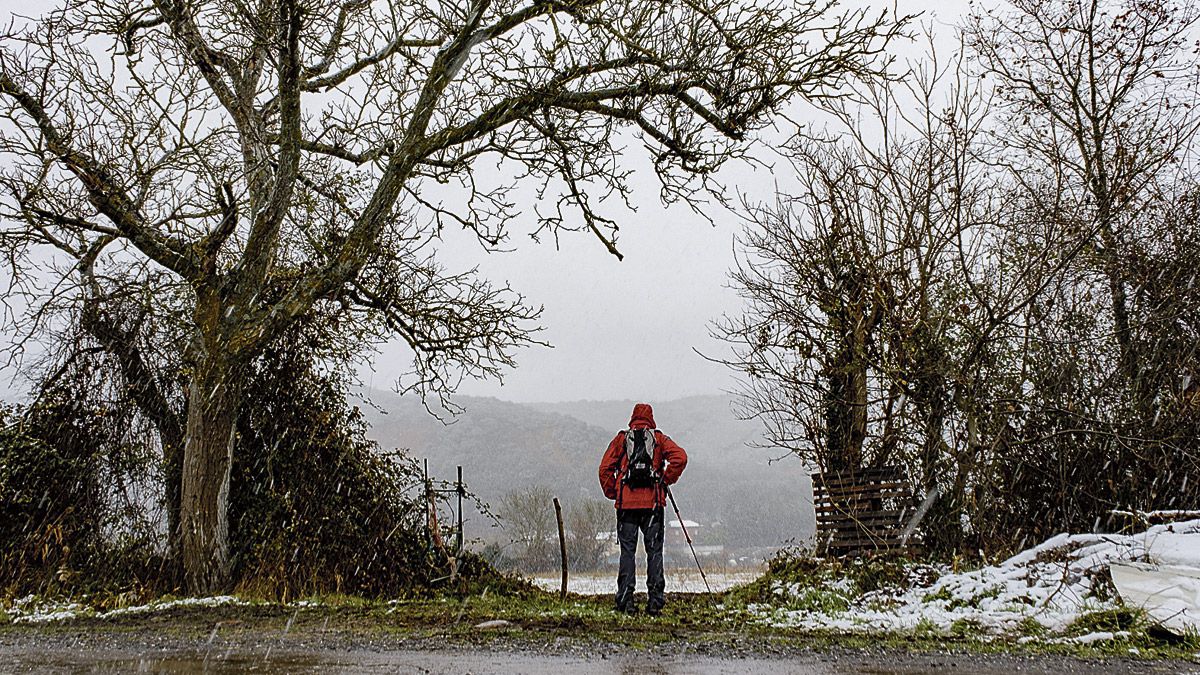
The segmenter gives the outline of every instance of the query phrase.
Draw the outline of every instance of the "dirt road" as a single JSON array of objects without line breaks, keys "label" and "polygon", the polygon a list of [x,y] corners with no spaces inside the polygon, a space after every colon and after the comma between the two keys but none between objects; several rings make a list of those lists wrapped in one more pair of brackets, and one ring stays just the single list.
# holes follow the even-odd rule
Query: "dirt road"
[{"label": "dirt road", "polygon": [[378,673],[574,675],[578,674],[703,675],[752,673],[810,675],[839,675],[857,673],[877,675],[921,675],[939,673],[991,675],[1070,673],[1200,673],[1200,666],[1182,662],[1147,662],[1130,659],[1080,659],[1058,656],[983,655],[955,653],[911,653],[880,650],[790,649],[751,644],[739,649],[735,641],[715,644],[685,640],[642,648],[562,639],[549,641],[497,639],[487,646],[443,644],[438,639],[334,632],[319,634],[303,631],[290,635],[242,630],[222,632],[214,628],[207,639],[179,633],[174,626],[165,625],[156,630],[95,626],[74,630],[9,629],[0,634],[0,673],[307,673],[368,674]]}]

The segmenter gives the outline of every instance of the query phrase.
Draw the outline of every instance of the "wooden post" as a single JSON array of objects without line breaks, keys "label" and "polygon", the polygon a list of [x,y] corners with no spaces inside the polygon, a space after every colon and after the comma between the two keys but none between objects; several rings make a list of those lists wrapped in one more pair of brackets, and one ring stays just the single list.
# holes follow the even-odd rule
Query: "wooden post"
[{"label": "wooden post", "polygon": [[456,555],[461,555],[464,545],[463,518],[463,500],[464,494],[463,477],[463,468],[460,464],[457,468],[457,480],[456,484],[457,500],[457,512],[458,522],[456,544]]},{"label": "wooden post", "polygon": [[565,601],[567,592],[568,580],[568,571],[567,554],[563,521],[562,509],[558,498],[554,496],[553,501],[555,509],[557,522],[560,547],[561,571],[561,578],[560,601]]}]

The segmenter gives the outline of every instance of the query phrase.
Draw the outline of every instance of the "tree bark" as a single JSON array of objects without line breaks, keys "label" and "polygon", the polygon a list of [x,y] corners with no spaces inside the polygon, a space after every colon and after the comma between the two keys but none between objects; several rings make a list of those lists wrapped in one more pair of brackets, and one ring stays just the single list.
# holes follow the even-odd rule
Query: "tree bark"
[{"label": "tree bark", "polygon": [[838,338],[839,344],[833,361],[826,370],[829,386],[825,404],[828,454],[826,470],[843,472],[860,470],[863,464],[863,449],[867,428],[867,366],[865,358],[867,331],[861,281],[856,279],[843,303],[830,317],[831,326]]},{"label": "tree bark", "polygon": [[1109,288],[1115,337],[1117,342],[1120,371],[1127,383],[1130,399],[1137,410],[1145,413],[1147,401],[1141,388],[1140,366],[1135,348],[1129,314],[1127,294],[1119,263],[1119,244],[1110,224],[1110,209],[1102,206],[1100,235],[1103,246],[1103,265]]},{"label": "tree bark", "polygon": [[189,403],[183,457],[180,520],[180,537],[186,586],[189,592],[196,594],[210,594],[226,589],[230,579],[228,508],[230,476],[238,410],[242,394],[242,382],[227,356],[206,352],[197,359],[189,389]]}]

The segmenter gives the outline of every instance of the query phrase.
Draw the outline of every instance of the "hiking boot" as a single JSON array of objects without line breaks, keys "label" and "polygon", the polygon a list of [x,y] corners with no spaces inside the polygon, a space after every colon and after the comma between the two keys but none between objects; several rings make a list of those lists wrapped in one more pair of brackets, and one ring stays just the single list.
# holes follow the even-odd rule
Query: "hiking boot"
[{"label": "hiking boot", "polygon": [[647,614],[650,616],[656,617],[661,615],[663,611],[663,607],[651,605],[647,607]]},{"label": "hiking boot", "polygon": [[615,612],[629,615],[634,615],[637,613],[637,609],[634,605],[630,604],[630,605],[622,606],[618,605],[614,609]]}]

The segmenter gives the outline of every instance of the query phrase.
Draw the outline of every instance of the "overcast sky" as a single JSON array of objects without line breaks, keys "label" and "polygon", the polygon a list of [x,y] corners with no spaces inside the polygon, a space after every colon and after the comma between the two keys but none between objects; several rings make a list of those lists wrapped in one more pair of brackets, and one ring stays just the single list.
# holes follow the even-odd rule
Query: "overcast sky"
[{"label": "overcast sky", "polygon": [[[502,381],[466,381],[458,392],[524,402],[595,399],[665,400],[698,394],[715,394],[735,387],[735,373],[698,355],[695,350],[716,357],[726,353],[722,344],[709,336],[709,323],[724,313],[736,313],[741,305],[736,293],[728,287],[728,273],[734,262],[734,237],[741,227],[737,215],[713,209],[714,227],[683,206],[664,210],[659,204],[655,176],[643,170],[633,199],[639,211],[622,219],[619,246],[626,259],[619,263],[593,236],[581,233],[561,238],[557,251],[553,241],[531,242],[517,227],[512,238],[515,253],[482,255],[462,237],[449,240],[438,257],[453,268],[476,265],[492,279],[506,281],[536,304],[544,305],[544,337],[554,349],[529,349],[518,354],[518,368],[508,372]],[[900,0],[899,14],[924,12],[924,20],[933,20],[942,44],[953,34],[949,27],[967,9],[967,3]],[[388,346],[362,378],[376,388],[388,388],[409,365],[406,349],[399,343]],[[721,176],[729,186],[760,195],[776,181],[769,171],[732,167]],[[919,51],[912,45],[900,48],[899,54],[914,55]]]},{"label": "overcast sky", "polygon": [[[725,353],[723,346],[709,336],[710,322],[724,313],[737,313],[741,302],[728,286],[728,272],[734,261],[734,238],[740,226],[736,215],[716,209],[711,211],[715,227],[684,207],[664,209],[659,205],[656,181],[642,157],[630,158],[638,168],[633,197],[637,213],[621,213],[619,247],[626,257],[623,262],[608,254],[593,236],[579,233],[535,243],[528,238],[533,216],[513,228],[511,253],[486,254],[463,233],[449,233],[437,256],[453,272],[477,266],[488,279],[509,283],[535,304],[544,306],[542,338],[555,347],[526,349],[517,354],[518,367],[507,372],[503,381],[466,381],[458,393],[493,397],[514,401],[558,401],[588,399],[666,400],[696,394],[715,394],[735,386],[734,374],[725,367],[706,361],[696,351],[719,357]],[[405,346],[398,342],[387,345],[362,375],[365,385],[388,389],[412,364]],[[734,166],[721,175],[733,190],[765,195],[776,180],[768,170]],[[900,13],[926,12],[925,18],[941,24],[953,23],[967,3],[936,3],[931,0],[898,0]],[[46,0],[0,0],[0,18],[14,12],[36,16]],[[952,31],[943,24],[937,28],[945,40]],[[8,377],[2,378],[0,393],[8,388]],[[901,47],[900,53],[915,54],[912,47]]]}]

